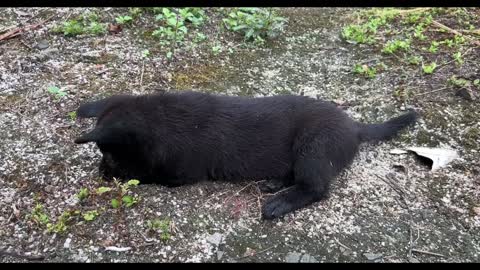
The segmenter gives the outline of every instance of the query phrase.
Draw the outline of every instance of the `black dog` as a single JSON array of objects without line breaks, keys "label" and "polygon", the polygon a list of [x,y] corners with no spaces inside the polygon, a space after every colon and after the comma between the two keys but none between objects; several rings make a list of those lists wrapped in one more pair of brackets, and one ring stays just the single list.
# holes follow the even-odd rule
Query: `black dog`
[{"label": "black dog", "polygon": [[238,181],[247,179],[256,180],[269,180],[274,185],[265,185],[266,189],[277,190],[283,187],[292,186],[288,190],[269,199],[263,207],[263,216],[266,220],[275,218],[325,198],[328,191],[330,181],[352,162],[361,142],[386,140],[392,138],[400,130],[415,122],[417,114],[413,111],[381,124],[364,124],[354,121],[332,103],[301,96],[286,95],[259,98],[219,96],[195,92],[183,92],[138,96],[119,95],[82,105],[77,112],[77,117],[98,117],[97,124],[94,130],[76,139],[74,143],[96,142],[103,155],[100,167],[100,175],[106,179],[138,179],[143,183],[157,183],[169,186],[178,186],[206,180]]}]

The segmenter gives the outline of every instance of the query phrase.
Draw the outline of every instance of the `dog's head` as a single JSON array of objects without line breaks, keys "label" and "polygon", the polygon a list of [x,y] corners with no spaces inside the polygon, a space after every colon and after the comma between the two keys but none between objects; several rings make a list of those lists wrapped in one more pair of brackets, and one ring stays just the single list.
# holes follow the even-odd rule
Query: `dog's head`
[{"label": "dog's head", "polygon": [[101,177],[107,180],[117,178],[121,180],[136,179],[142,180],[149,169],[148,162],[146,159],[148,148],[148,134],[145,134],[148,129],[142,119],[141,111],[137,109],[136,96],[118,95],[96,101],[87,103],[80,106],[77,111],[77,117],[82,118],[90,118],[97,117],[97,122],[95,128],[89,132],[82,135],[73,141],[77,144],[81,144],[91,142],[95,142],[101,151],[103,156],[99,168],[99,172]]}]

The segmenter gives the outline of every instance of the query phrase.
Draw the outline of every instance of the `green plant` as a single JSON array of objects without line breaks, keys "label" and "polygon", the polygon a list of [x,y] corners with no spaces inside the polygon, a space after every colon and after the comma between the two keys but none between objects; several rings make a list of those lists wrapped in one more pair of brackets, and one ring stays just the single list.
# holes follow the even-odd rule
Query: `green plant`
[{"label": "green plant", "polygon": [[140,182],[138,181],[140,180],[132,179],[127,182],[122,184],[121,185],[118,181],[114,181],[117,187],[118,192],[117,193],[117,197],[111,200],[111,204],[113,208],[118,208],[125,204],[126,207],[130,207],[132,206],[138,202],[138,197],[129,195],[127,195],[131,187],[137,186]]},{"label": "green plant", "polygon": [[117,23],[122,25],[131,23],[133,21],[133,17],[127,15],[125,16],[119,16],[115,18],[115,20]]},{"label": "green plant", "polygon": [[200,42],[204,41],[207,37],[202,33],[199,32],[195,34],[197,35],[195,36],[193,41],[196,42]]},{"label": "green plant", "polygon": [[415,26],[414,34],[414,37],[418,38],[418,39],[423,41],[424,40],[428,38],[424,35],[425,28],[423,23],[421,23]]},{"label": "green plant", "polygon": [[480,79],[475,79],[473,83],[474,85],[478,87],[479,85],[480,87]]},{"label": "green plant", "polygon": [[132,18],[136,18],[140,16],[142,13],[143,12],[141,8],[137,7],[133,7],[135,8],[129,8],[129,12]]},{"label": "green plant", "polygon": [[75,122],[77,117],[77,115],[76,111],[72,111],[68,113],[68,117],[69,116],[71,121]]},{"label": "green plant", "polygon": [[107,29],[105,25],[97,22],[91,22],[88,28],[87,27],[87,32],[91,34],[97,35],[102,34],[107,32]]},{"label": "green plant", "polygon": [[453,57],[455,61],[458,65],[462,65],[464,62],[463,57],[462,59],[462,54],[459,52],[457,52],[453,54]]},{"label": "green plant", "polygon": [[355,64],[354,69],[354,73],[362,75],[367,78],[373,78],[377,75],[376,74],[377,71],[375,67],[370,67],[367,65]]},{"label": "green plant", "polygon": [[83,216],[84,220],[88,221],[92,221],[98,216],[98,212],[96,210],[93,210],[89,211],[83,214]]},{"label": "green plant", "polygon": [[388,54],[392,54],[399,50],[408,51],[410,48],[410,39],[405,39],[407,40],[391,40],[387,42],[382,51],[384,53]]},{"label": "green plant", "polygon": [[215,55],[217,55],[223,51],[222,45],[221,44],[217,44],[213,46],[212,47],[212,53]]},{"label": "green plant", "polygon": [[435,62],[430,63],[432,64],[426,65],[422,65],[423,72],[427,74],[431,74],[436,69],[437,65]]},{"label": "green plant", "polygon": [[144,59],[149,57],[150,55],[150,51],[147,49],[146,49],[142,51],[142,58],[144,58]]},{"label": "green plant", "polygon": [[439,42],[436,41],[432,41],[431,45],[428,49],[428,51],[432,53],[436,53],[438,50],[439,44],[440,46]]},{"label": "green plant", "polygon": [[68,223],[73,217],[73,215],[77,215],[81,212],[77,210],[75,211],[67,211],[63,212],[61,216],[60,216],[55,224],[48,223],[47,226],[47,232],[51,233],[52,232],[62,234],[66,232],[68,228],[67,222]]},{"label": "green plant", "polygon": [[471,85],[471,81],[461,78],[457,78],[454,74],[448,81],[448,83],[452,85],[460,88],[467,87]]},{"label": "green plant", "polygon": [[87,188],[81,188],[78,194],[77,193],[77,198],[81,201],[85,199],[89,196],[89,192]]},{"label": "green plant", "polygon": [[59,88],[55,86],[49,86],[47,89],[47,90],[50,94],[54,95],[57,100],[59,100],[63,97],[66,96],[67,93],[62,90]]},{"label": "green plant", "polygon": [[256,43],[263,41],[267,38],[272,38],[277,36],[284,28],[285,24],[288,20],[285,18],[278,16],[276,12],[271,8],[266,9],[264,8],[235,8],[228,14],[227,18],[223,19],[224,24],[227,29],[234,32],[238,32],[242,34],[245,41],[256,41]]},{"label": "green plant", "polygon": [[100,195],[104,193],[108,192],[112,190],[112,188],[108,187],[99,187],[98,189],[97,187],[96,194],[99,195]]},{"label": "green plant", "polygon": [[164,241],[168,241],[171,237],[171,221],[168,219],[164,219],[162,220],[157,218],[157,219],[147,221],[147,227],[149,230],[156,231],[160,230],[160,239]]},{"label": "green plant", "polygon": [[32,220],[38,224],[45,225],[47,225],[48,224],[50,219],[44,211],[43,209],[43,205],[37,203],[35,207],[32,211],[31,214],[31,218],[34,219]]},{"label": "green plant", "polygon": [[411,56],[407,59],[409,63],[410,64],[415,65],[419,65],[422,60],[422,57],[420,56]]},{"label": "green plant", "polygon": [[84,34],[85,30],[84,31],[84,26],[79,21],[75,20],[70,20],[63,23],[62,27],[61,27],[56,31],[63,32],[65,36],[74,36]]}]

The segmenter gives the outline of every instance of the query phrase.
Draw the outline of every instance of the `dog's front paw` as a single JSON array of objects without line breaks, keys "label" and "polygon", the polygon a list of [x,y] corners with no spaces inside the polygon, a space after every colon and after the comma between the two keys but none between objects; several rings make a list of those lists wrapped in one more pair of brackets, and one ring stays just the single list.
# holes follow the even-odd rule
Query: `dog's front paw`
[{"label": "dog's front paw", "polygon": [[289,203],[285,201],[283,197],[279,196],[275,196],[266,202],[262,210],[262,217],[267,220],[271,220],[282,216],[288,212],[289,212],[290,208],[291,208]]}]

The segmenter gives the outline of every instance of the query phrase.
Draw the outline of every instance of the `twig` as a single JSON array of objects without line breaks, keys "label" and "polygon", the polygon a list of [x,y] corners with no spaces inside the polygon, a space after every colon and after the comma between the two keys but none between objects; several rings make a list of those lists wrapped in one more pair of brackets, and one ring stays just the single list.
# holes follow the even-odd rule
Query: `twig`
[{"label": "twig", "polygon": [[252,257],[265,252],[272,249],[277,247],[277,245],[273,245],[275,246],[272,246],[268,248],[262,250],[251,255],[247,255],[239,258],[240,259],[244,259],[250,257]]},{"label": "twig", "polygon": [[432,23],[434,25],[449,32],[459,36],[462,36],[469,40],[473,43],[478,46],[480,46],[480,41],[474,39],[461,33],[460,32],[449,27],[443,24],[442,24],[437,21],[433,20]]},{"label": "twig", "polygon": [[142,63],[142,68],[140,80],[140,89],[142,92],[143,88],[143,80],[145,65],[145,60],[143,60]]},{"label": "twig", "polygon": [[425,254],[434,256],[443,257],[447,257],[447,256],[437,253],[421,250],[415,249],[410,250],[413,252]]},{"label": "twig", "polygon": [[353,250],[352,249],[342,243],[336,238],[333,239],[338,243],[336,244],[338,244],[344,248],[349,250]]},{"label": "twig", "polygon": [[45,256],[41,255],[33,255],[19,254],[11,252],[4,251],[0,251],[0,256],[8,256],[25,259],[31,261],[35,261],[44,260],[45,258]]},{"label": "twig", "polygon": [[0,35],[0,41],[10,39],[14,37],[18,36],[25,32],[29,30],[33,30],[37,28],[55,16],[55,14],[36,24],[32,24],[24,27],[20,27],[12,30],[2,35]]},{"label": "twig", "polygon": [[414,95],[414,97],[421,96],[428,94],[437,92],[442,91],[449,88],[450,87],[442,87],[444,88],[437,89],[435,90],[422,93],[421,93]]}]

